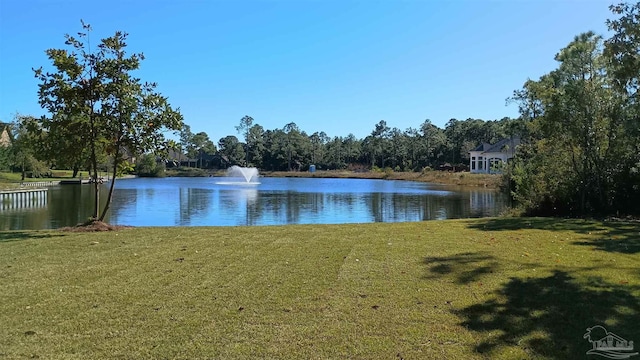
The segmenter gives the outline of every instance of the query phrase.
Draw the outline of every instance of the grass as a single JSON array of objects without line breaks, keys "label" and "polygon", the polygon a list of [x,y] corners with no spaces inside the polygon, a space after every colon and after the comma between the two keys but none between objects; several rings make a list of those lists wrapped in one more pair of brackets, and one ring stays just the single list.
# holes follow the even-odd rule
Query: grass
[{"label": "grass", "polygon": [[635,223],[527,218],[492,218],[387,224],[306,225],[259,227],[182,228],[136,228],[104,233],[68,233],[56,231],[0,231],[0,358],[94,359],[119,358],[204,359],[341,359],[568,359],[583,358],[592,345],[582,338],[586,328],[598,324],[629,340],[640,341],[640,225]]},{"label": "grass", "polygon": [[[497,189],[500,185],[502,180],[501,175],[491,174],[472,174],[468,172],[454,172],[431,170],[432,171],[414,172],[373,171],[328,170],[320,170],[313,173],[306,171],[260,171],[260,176],[271,177],[321,178],[348,178],[371,179],[405,180],[434,183],[438,184],[471,187],[483,187]],[[167,169],[165,175],[167,176],[190,177],[213,176],[225,176],[227,170],[204,170],[195,168],[182,167]]]},{"label": "grass", "polygon": [[[52,177],[30,178],[21,179],[21,173],[17,172],[0,172],[0,190],[6,190],[19,188],[22,182],[44,182],[66,180],[72,179],[73,172],[70,170],[52,170]],[[79,171],[76,178],[77,179],[81,177],[85,180],[90,178],[88,171]],[[105,172],[104,172],[99,172],[99,176],[107,177],[111,175]]]},{"label": "grass", "polygon": [[275,171],[277,172],[261,172],[261,176],[274,177],[306,177],[329,178],[355,178],[374,179],[405,180],[434,183],[446,185],[467,186],[477,186],[491,188],[498,188],[501,182],[501,175],[489,174],[472,174],[468,172],[428,171],[420,172],[397,172],[391,171],[387,172],[381,171],[356,172],[352,171],[331,170],[329,171],[317,171],[313,173],[301,171],[297,172]]},{"label": "grass", "polygon": [[[51,177],[45,177],[33,178],[27,177],[23,180],[21,178],[21,173],[17,172],[0,172],[0,183],[19,183],[23,181],[25,182],[55,181],[60,180],[67,180],[72,178],[72,171],[62,170],[54,170]],[[83,172],[79,172],[77,177],[89,178],[88,172],[84,171]]]}]

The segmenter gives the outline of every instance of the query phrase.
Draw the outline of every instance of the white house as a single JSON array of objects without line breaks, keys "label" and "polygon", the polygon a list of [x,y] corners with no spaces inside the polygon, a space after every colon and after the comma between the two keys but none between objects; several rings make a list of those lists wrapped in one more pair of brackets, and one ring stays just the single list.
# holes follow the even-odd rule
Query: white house
[{"label": "white house", "polygon": [[516,147],[520,144],[520,137],[514,137],[501,140],[493,145],[486,143],[482,144],[470,152],[470,173],[500,173],[500,170],[503,163],[514,157]]}]

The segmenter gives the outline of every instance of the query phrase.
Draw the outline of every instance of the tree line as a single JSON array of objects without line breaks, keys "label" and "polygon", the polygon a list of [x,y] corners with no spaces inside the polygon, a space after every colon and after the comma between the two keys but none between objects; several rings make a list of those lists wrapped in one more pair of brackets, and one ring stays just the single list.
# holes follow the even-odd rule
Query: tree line
[{"label": "tree line", "polygon": [[[239,136],[229,135],[222,138],[215,144],[206,132],[193,133],[189,125],[184,123],[179,133],[179,140],[174,143],[174,151],[169,151],[162,155],[152,152],[140,157],[135,166],[145,175],[160,175],[156,172],[164,168],[159,163],[164,160],[175,166],[180,165],[198,168],[226,168],[233,165],[256,167],[262,170],[279,171],[305,171],[313,164],[318,169],[332,170],[343,169],[369,170],[373,168],[400,171],[421,171],[426,168],[437,169],[442,168],[464,170],[468,168],[470,151],[482,143],[494,143],[506,137],[519,136],[524,125],[520,119],[505,118],[491,121],[470,118],[465,120],[450,119],[444,128],[437,127],[429,120],[425,120],[419,127],[402,130],[396,127],[389,127],[384,120],[379,121],[368,136],[358,139],[353,135],[329,137],[325,132],[306,133],[293,122],[279,128],[266,130],[249,116],[244,116],[236,128]],[[71,169],[76,172],[89,167],[86,158],[61,147],[59,141],[47,141],[46,137],[53,136],[50,132],[34,132],[27,129],[37,127],[38,119],[28,116],[18,116],[13,127],[16,133],[14,162],[9,162],[13,167],[28,171],[36,176],[43,174],[49,167]],[[102,157],[98,162],[104,169],[109,161],[109,157]],[[26,155],[29,160],[22,160]]]},{"label": "tree line", "polygon": [[[368,136],[359,139],[353,135],[329,137],[325,132],[316,132],[309,134],[292,122],[281,128],[267,129],[256,123],[252,117],[244,116],[236,128],[239,136],[229,135],[220,139],[216,147],[204,131],[193,135],[187,125],[181,132],[179,145],[189,158],[193,159],[193,166],[223,168],[234,165],[256,167],[263,170],[278,171],[307,170],[312,163],[319,170],[389,168],[396,171],[421,171],[426,168],[456,168],[462,170],[469,166],[469,152],[483,142],[494,143],[506,137],[519,136],[524,125],[520,119],[505,118],[491,121],[477,119],[449,120],[443,129],[426,120],[416,128],[401,129],[389,126],[385,120],[379,120]],[[205,162],[203,158],[211,160]]]}]

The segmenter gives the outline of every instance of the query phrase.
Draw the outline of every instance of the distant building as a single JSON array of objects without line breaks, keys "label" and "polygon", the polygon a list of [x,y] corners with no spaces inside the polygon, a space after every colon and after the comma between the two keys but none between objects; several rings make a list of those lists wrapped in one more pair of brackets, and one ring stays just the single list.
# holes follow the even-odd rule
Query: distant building
[{"label": "distant building", "polygon": [[514,157],[516,148],[520,143],[520,137],[514,137],[501,140],[492,145],[487,143],[482,144],[470,152],[470,173],[499,173],[503,163]]},{"label": "distant building", "polygon": [[3,147],[9,147],[12,143],[12,139],[10,131],[10,124],[0,122],[0,146]]}]

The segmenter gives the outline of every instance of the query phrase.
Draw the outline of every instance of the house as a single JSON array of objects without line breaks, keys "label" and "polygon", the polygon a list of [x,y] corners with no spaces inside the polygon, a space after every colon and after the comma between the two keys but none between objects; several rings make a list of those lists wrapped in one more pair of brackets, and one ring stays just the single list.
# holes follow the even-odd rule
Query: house
[{"label": "house", "polygon": [[164,157],[158,157],[156,161],[164,161],[167,168],[186,166],[189,167],[193,166],[195,167],[198,163],[199,159],[195,158],[189,158],[187,154],[183,153],[182,151],[171,148],[170,147]]},{"label": "house", "polygon": [[503,139],[492,145],[485,143],[482,144],[470,152],[470,173],[500,173],[501,165],[514,157],[516,148],[520,143],[520,138],[518,137],[509,138]]},{"label": "house", "polygon": [[11,145],[12,141],[10,130],[10,124],[0,122],[0,147],[8,147]]}]

